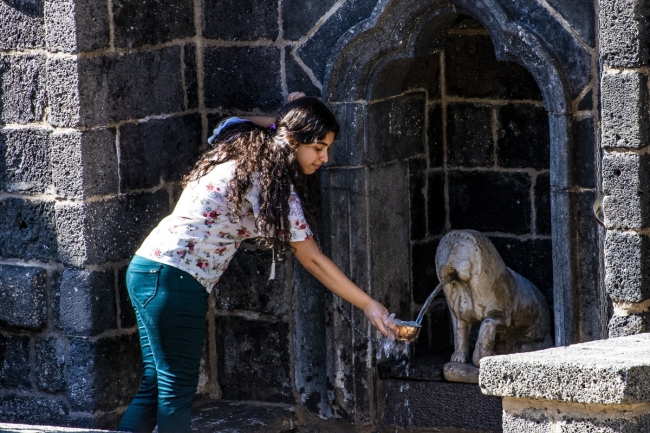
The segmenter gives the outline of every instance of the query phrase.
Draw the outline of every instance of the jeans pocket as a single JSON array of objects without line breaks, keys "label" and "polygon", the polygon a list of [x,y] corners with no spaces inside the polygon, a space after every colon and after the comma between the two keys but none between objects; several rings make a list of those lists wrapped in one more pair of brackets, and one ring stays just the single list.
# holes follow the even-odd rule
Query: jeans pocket
[{"label": "jeans pocket", "polygon": [[163,265],[149,266],[144,266],[131,264],[127,271],[127,288],[132,300],[136,301],[144,307],[154,298],[157,292],[160,274],[160,271]]}]

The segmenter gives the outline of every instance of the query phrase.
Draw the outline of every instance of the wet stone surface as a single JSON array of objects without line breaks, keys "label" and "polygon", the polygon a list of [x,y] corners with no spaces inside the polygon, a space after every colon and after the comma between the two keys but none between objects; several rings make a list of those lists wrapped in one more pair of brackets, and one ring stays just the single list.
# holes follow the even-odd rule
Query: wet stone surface
[{"label": "wet stone surface", "polygon": [[442,370],[443,366],[449,361],[451,354],[445,353],[441,354],[419,357],[408,360],[391,361],[379,364],[377,366],[378,375],[380,379],[403,379],[423,381],[444,381]]}]

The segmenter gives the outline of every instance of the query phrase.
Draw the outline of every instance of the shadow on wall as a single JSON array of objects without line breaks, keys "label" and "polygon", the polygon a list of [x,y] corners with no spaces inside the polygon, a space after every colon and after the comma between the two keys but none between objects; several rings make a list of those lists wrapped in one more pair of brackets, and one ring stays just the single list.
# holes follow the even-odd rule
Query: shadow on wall
[{"label": "shadow on wall", "polygon": [[0,0],[10,6],[18,10],[22,14],[27,15],[34,18],[37,17],[43,17],[44,13],[44,0]]}]

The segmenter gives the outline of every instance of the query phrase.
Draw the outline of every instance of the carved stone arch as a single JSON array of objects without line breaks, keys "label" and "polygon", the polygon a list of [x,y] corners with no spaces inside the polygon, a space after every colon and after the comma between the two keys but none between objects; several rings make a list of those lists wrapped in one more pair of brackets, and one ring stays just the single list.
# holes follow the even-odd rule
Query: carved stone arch
[{"label": "carved stone arch", "polygon": [[[600,314],[599,308],[580,300],[581,280],[585,274],[579,252],[586,245],[574,235],[580,223],[574,217],[578,206],[585,206],[570,193],[574,185],[574,168],[572,99],[576,93],[567,77],[568,73],[551,44],[515,20],[495,0],[380,0],[371,16],[348,31],[334,47],[328,61],[327,74],[324,81],[324,92],[327,101],[335,106],[358,105],[370,99],[373,81],[385,65],[395,60],[414,56],[418,36],[425,27],[438,24],[442,30],[452,17],[464,14],[477,19],[488,31],[495,47],[497,59],[516,62],[526,68],[538,83],[549,118],[550,142],[550,170],[553,258],[553,285],[555,332],[555,345],[565,345],[604,336],[593,322],[589,317]],[[345,121],[343,126],[343,136],[360,137],[357,122]],[[363,150],[353,146],[368,146],[361,140],[348,142],[347,154],[362,154]],[[330,220],[328,224],[335,226],[337,222]],[[363,166],[365,161],[356,161]]]}]

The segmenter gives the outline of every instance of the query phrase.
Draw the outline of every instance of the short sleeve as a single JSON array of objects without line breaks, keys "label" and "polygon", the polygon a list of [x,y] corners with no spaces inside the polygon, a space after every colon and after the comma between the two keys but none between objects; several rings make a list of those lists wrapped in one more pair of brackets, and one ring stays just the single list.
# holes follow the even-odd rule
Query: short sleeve
[{"label": "short sleeve", "polygon": [[305,218],[300,200],[296,192],[292,190],[289,200],[289,205],[290,209],[289,220],[290,226],[291,242],[296,242],[308,240],[313,238],[313,234]]}]

